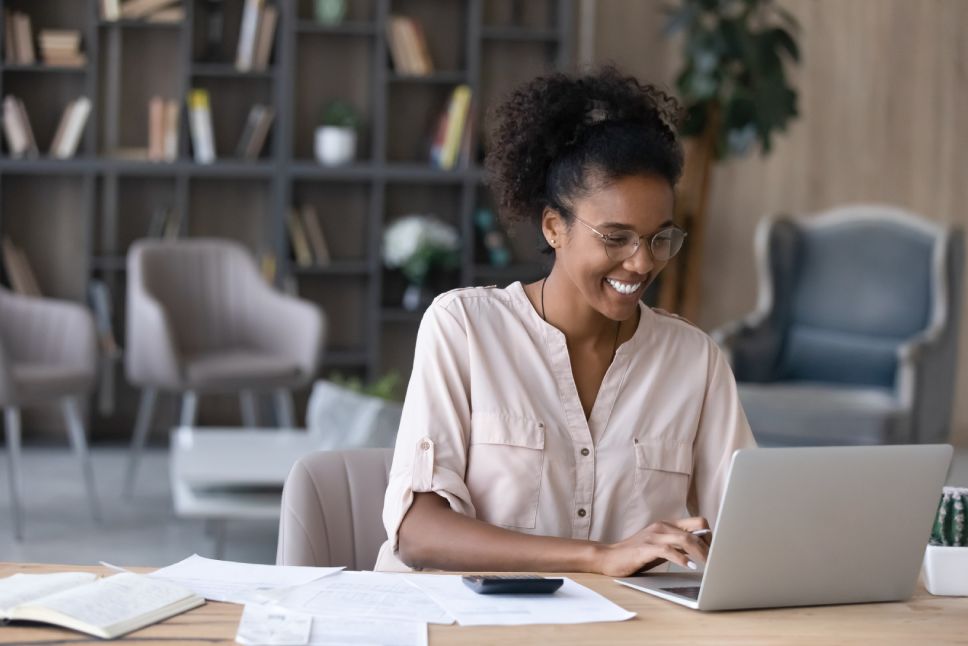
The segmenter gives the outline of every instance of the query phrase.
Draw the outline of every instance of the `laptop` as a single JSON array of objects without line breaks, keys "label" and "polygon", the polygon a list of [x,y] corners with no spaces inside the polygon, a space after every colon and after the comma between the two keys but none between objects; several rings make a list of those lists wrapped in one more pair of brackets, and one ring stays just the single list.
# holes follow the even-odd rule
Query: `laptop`
[{"label": "laptop", "polygon": [[706,611],[896,601],[908,599],[913,593],[952,455],[951,445],[880,446],[743,449],[734,453],[718,518],[704,571],[645,574],[620,579],[616,582],[691,608]]}]

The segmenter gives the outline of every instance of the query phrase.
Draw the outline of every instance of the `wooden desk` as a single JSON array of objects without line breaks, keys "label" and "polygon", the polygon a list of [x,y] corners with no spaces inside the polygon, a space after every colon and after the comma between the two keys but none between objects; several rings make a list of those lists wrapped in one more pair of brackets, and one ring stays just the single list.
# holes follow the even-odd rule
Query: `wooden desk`
[{"label": "wooden desk", "polygon": [[[968,643],[968,598],[932,597],[921,586],[909,602],[714,613],[706,613],[690,610],[617,584],[609,577],[579,574],[568,576],[604,595],[639,616],[624,622],[571,625],[546,625],[507,627],[430,626],[429,644],[531,643],[564,645],[661,643],[666,644],[782,643],[786,644],[849,643],[863,644]],[[242,606],[209,601],[203,606],[110,643],[142,646],[156,643],[171,646],[179,644],[233,644]],[[0,626],[0,645],[59,644],[101,641],[73,631],[37,625]],[[106,568],[94,567],[0,563],[0,578],[19,572],[38,573],[69,570],[107,573]]]}]

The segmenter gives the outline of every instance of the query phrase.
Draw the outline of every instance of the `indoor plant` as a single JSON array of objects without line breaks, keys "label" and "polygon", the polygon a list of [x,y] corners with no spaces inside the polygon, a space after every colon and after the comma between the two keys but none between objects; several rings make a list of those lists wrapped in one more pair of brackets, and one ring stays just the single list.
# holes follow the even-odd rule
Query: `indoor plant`
[{"label": "indoor plant", "polygon": [[454,226],[429,215],[408,215],[395,220],[384,230],[383,243],[383,260],[388,268],[401,270],[409,283],[403,297],[403,307],[411,311],[420,309],[426,302],[424,288],[429,274],[433,269],[444,270],[458,267],[460,243],[458,232]]},{"label": "indoor plant", "polygon": [[359,116],[354,107],[345,101],[335,100],[327,104],[322,111],[321,124],[315,131],[314,146],[315,156],[321,164],[329,166],[339,165],[351,162],[355,158],[357,141],[357,130],[359,126]]},{"label": "indoor plant", "polygon": [[784,130],[797,115],[797,92],[787,81],[786,63],[800,61],[800,52],[794,36],[799,28],[795,17],[774,0],[679,0],[669,9],[665,34],[681,36],[682,65],[676,78],[676,89],[685,109],[685,117],[680,127],[686,150],[686,163],[676,207],[676,220],[689,232],[689,240],[679,261],[672,264],[663,276],[660,307],[682,314],[692,320],[697,320],[706,213],[713,163],[750,152],[758,141],[764,154],[771,152],[773,135]]},{"label": "indoor plant", "polygon": [[307,407],[307,431],[317,438],[316,445],[319,449],[340,449],[370,447],[392,448],[394,444],[402,413],[402,406],[399,388],[401,377],[397,372],[391,372],[365,386],[360,378],[345,378],[340,375],[333,375],[331,380],[318,380],[314,385]]},{"label": "indoor plant", "polygon": [[968,596],[968,528],[966,528],[966,506],[968,506],[968,488],[944,486],[929,544],[926,550],[923,569],[925,586],[929,593],[939,595]]}]

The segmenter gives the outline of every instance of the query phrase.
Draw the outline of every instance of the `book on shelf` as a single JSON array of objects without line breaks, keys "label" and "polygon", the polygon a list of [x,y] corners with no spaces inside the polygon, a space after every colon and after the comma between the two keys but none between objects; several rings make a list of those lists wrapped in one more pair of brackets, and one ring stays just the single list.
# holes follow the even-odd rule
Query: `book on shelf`
[{"label": "book on shelf", "polygon": [[81,32],[77,30],[58,30],[46,29],[40,31],[38,40],[40,45],[41,57],[45,64],[53,66],[72,67],[80,67],[87,63],[86,57],[80,48],[81,42]]},{"label": "book on shelf", "polygon": [[272,284],[276,281],[277,266],[278,265],[275,254],[271,251],[263,251],[259,257],[260,272],[263,278],[267,283]]},{"label": "book on shelf", "polygon": [[75,155],[83,132],[92,107],[91,101],[83,96],[70,102],[65,108],[50,148],[49,153],[52,157],[59,159],[68,159]]},{"label": "book on shelf", "polygon": [[236,147],[236,156],[241,159],[254,160],[259,158],[270,128],[274,118],[274,108],[256,103],[250,110],[245,127]]},{"label": "book on shelf", "polygon": [[189,127],[192,143],[194,158],[197,163],[206,164],[213,163],[216,159],[209,94],[206,89],[194,89],[189,92],[188,102],[189,118]]},{"label": "book on shelf", "polygon": [[466,133],[472,98],[472,93],[469,86],[462,84],[455,87],[451,94],[447,106],[438,121],[431,149],[431,162],[440,168],[447,170],[453,169],[457,164],[458,159]]},{"label": "book on shelf", "polygon": [[162,143],[163,153],[163,160],[171,162],[177,160],[178,154],[179,131],[181,110],[179,102],[175,99],[170,99],[165,102],[164,109],[163,139]]},{"label": "book on shelf", "polygon": [[166,9],[170,6],[180,2],[180,0],[127,0],[121,4],[119,14],[120,18],[125,19],[136,20],[146,18],[152,14]]},{"label": "book on shelf", "polygon": [[245,0],[240,29],[235,66],[238,71],[243,72],[252,71],[257,38],[259,31],[259,25],[265,0]]},{"label": "book on shelf", "polygon": [[24,12],[14,11],[7,15],[7,19],[12,21],[13,46],[15,55],[12,63],[23,65],[30,65],[36,63],[36,51],[34,46],[32,25],[30,16]]},{"label": "book on shelf", "polygon": [[109,358],[116,358],[122,354],[114,333],[112,319],[112,301],[110,289],[104,281],[96,279],[92,279],[89,284],[88,291],[88,298],[89,304],[94,314],[95,325],[97,332],[102,355]]},{"label": "book on shelf", "polygon": [[17,96],[9,95],[4,98],[3,105],[3,127],[8,146],[8,152],[12,158],[36,157],[39,153],[26,110],[21,100]]},{"label": "book on shelf", "polygon": [[41,296],[39,286],[26,254],[7,237],[4,237],[0,246],[0,252],[2,252],[2,260],[10,285],[14,292],[24,295],[37,297]]},{"label": "book on shelf", "polygon": [[313,262],[312,252],[297,209],[292,209],[287,220],[290,241],[294,256],[297,266],[303,268],[312,266]]},{"label": "book on shelf", "polygon": [[94,574],[81,572],[64,572],[47,574],[15,574],[0,580],[0,619],[19,621],[32,621],[59,626],[105,639],[112,639],[186,611],[205,603],[204,599],[186,588],[168,581],[129,572],[101,578]]},{"label": "book on shelf", "polygon": [[391,58],[395,70],[402,74],[423,76],[434,73],[434,67],[425,35],[420,23],[411,17],[399,15],[391,15],[387,25],[387,38],[389,43]]},{"label": "book on shelf", "polygon": [[185,9],[180,6],[176,6],[158,10],[150,14],[146,17],[146,21],[152,23],[180,23],[184,21],[186,16]]},{"label": "book on shelf", "polygon": [[149,225],[146,233],[146,237],[154,239],[160,239],[164,237],[167,222],[172,211],[170,205],[156,205],[152,212],[149,221]]},{"label": "book on shelf", "polygon": [[11,11],[6,8],[3,13],[4,19],[4,60],[8,63],[16,63],[17,59],[17,53],[15,35],[15,27]]},{"label": "book on shelf", "polygon": [[148,113],[148,159],[154,161],[160,161],[164,159],[164,132],[165,110],[165,100],[159,96],[154,96],[149,100]]},{"label": "book on shelf", "polygon": [[181,233],[182,227],[183,214],[181,211],[169,208],[165,222],[162,237],[167,240],[175,240],[179,238]]},{"label": "book on shelf", "polygon": [[272,5],[268,5],[263,8],[258,25],[258,30],[253,58],[252,70],[256,71],[264,71],[268,69],[269,62],[272,50],[278,18],[278,9]]},{"label": "book on shelf", "polygon": [[331,261],[331,255],[328,246],[318,214],[314,206],[310,204],[303,204],[300,210],[304,232],[311,248],[316,265],[328,265]]},{"label": "book on shelf", "polygon": [[120,0],[100,0],[101,18],[106,21],[117,21],[120,17]]}]

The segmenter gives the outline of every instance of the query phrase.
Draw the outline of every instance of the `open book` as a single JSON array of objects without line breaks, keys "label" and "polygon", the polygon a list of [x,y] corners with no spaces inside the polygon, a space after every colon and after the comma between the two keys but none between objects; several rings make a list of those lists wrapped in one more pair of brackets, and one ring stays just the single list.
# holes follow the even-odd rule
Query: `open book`
[{"label": "open book", "polygon": [[114,638],[162,620],[203,604],[203,599],[184,587],[162,580],[127,572],[103,578],[91,573],[67,572],[47,574],[16,574],[0,580],[0,619],[33,621],[57,625],[106,639]]}]

